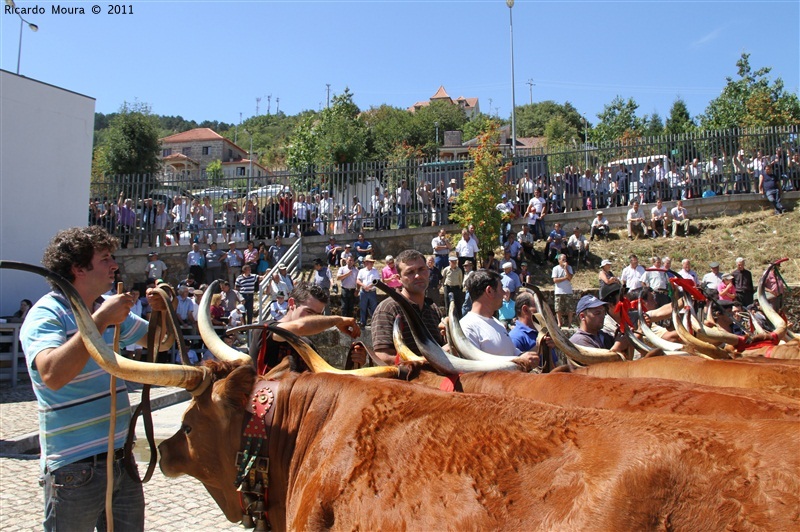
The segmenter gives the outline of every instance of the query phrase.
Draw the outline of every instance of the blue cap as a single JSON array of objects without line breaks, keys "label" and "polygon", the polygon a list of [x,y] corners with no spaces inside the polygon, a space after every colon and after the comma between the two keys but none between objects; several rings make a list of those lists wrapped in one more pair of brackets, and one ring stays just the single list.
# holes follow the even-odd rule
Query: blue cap
[{"label": "blue cap", "polygon": [[608,305],[605,302],[593,296],[589,295],[584,295],[580,300],[577,306],[576,313],[579,314],[584,311],[589,309],[594,308],[601,306]]}]

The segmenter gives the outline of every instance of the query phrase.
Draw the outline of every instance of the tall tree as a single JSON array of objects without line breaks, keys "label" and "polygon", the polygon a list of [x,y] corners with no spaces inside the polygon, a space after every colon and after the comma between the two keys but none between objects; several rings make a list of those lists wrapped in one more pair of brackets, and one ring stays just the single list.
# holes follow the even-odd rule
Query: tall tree
[{"label": "tall tree", "polygon": [[465,123],[462,129],[462,139],[465,141],[475,138],[486,132],[492,127],[500,127],[500,121],[485,114],[481,113]]},{"label": "tall tree", "polygon": [[659,136],[664,134],[664,124],[660,116],[657,111],[654,111],[652,115],[645,115],[642,120],[642,135],[647,136]]},{"label": "tall tree", "polygon": [[411,135],[411,129],[412,115],[406,110],[384,104],[378,107],[374,107],[362,113],[361,117],[369,131],[369,155],[372,160],[389,160],[395,152],[396,147],[404,142],[408,142]]},{"label": "tall tree", "polygon": [[412,115],[409,144],[420,149],[428,156],[434,155],[436,151],[436,139],[437,123],[440,144],[444,137],[444,131],[450,131],[461,130],[467,122],[466,114],[459,106],[446,101],[433,101],[427,106],[421,108]]},{"label": "tall tree", "polygon": [[154,116],[150,114],[150,108],[147,104],[139,102],[130,103],[124,102],[118,113],[111,120],[105,142],[105,161],[110,174],[121,175],[154,174],[160,170],[160,151],[158,122]]},{"label": "tall tree", "polygon": [[679,98],[674,101],[665,125],[665,133],[671,135],[693,132],[696,126],[690,115],[686,103]]},{"label": "tall tree", "polygon": [[578,131],[582,140],[583,137],[583,118],[574,106],[568,101],[562,105],[550,100],[516,107],[516,121],[517,135],[521,137],[538,137],[545,136],[545,130],[548,123],[556,116],[561,117],[564,123],[568,124],[570,130]]},{"label": "tall tree", "polygon": [[710,102],[700,119],[703,129],[725,129],[737,127],[750,127],[774,125],[787,125],[795,123],[800,119],[800,102],[796,93],[786,93],[781,77],[771,83],[767,76],[771,72],[771,67],[764,67],[753,71],[749,61],[749,54],[743,52],[736,64],[738,71],[738,79],[726,78],[727,83],[721,94]]},{"label": "tall tree", "polygon": [[547,141],[547,145],[551,147],[573,144],[583,139],[583,133],[579,132],[575,125],[562,115],[553,115],[545,126],[543,134]]},{"label": "tall tree", "polygon": [[637,117],[636,112],[638,105],[632,97],[625,101],[618,95],[610,104],[606,104],[602,112],[597,115],[600,121],[595,127],[592,132],[592,137],[594,141],[603,141],[616,140],[621,138],[627,133],[628,136],[638,136],[642,127],[642,122],[641,118]]}]

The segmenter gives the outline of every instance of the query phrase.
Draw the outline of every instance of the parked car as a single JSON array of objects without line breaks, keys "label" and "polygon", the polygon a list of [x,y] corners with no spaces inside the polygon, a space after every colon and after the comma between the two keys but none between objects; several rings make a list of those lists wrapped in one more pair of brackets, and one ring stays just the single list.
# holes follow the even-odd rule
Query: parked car
[{"label": "parked car", "polygon": [[192,193],[185,189],[178,187],[162,187],[151,190],[148,196],[154,200],[155,203],[160,202],[164,203],[167,210],[170,210],[174,205],[174,196],[182,196],[186,198],[191,202],[195,197]]},{"label": "parked car", "polygon": [[285,191],[284,185],[277,184],[273,184],[260,187],[256,189],[251,190],[250,194],[251,198],[254,195],[259,198],[264,198],[272,196],[277,197],[280,193]]},{"label": "parked car", "polygon": [[208,196],[212,199],[224,199],[224,200],[236,198],[238,196],[237,192],[233,189],[219,186],[212,186],[204,189],[198,192],[198,195],[202,197],[204,196]]}]

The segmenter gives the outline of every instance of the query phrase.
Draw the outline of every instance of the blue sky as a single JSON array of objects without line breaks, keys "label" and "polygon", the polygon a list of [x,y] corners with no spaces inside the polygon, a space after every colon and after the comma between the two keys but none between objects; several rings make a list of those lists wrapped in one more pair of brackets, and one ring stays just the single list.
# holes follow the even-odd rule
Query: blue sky
[{"label": "blue sky", "polygon": [[[20,74],[97,98],[96,111],[114,113],[124,100],[149,102],[154,113],[229,122],[255,115],[256,98],[261,96],[260,115],[267,111],[267,95],[272,95],[271,110],[275,113],[277,97],[282,111],[291,114],[325,105],[327,82],[335,94],[349,86],[362,110],[385,103],[403,108],[431,96],[442,83],[452,97],[479,97],[482,111],[508,118],[511,108],[509,10],[503,0],[422,2],[418,1],[290,1],[132,1],[133,15],[108,15],[108,2],[99,3],[101,14],[91,14],[92,2],[61,2],[63,7],[84,7],[86,15],[53,15],[50,2],[16,1],[17,7],[42,6],[46,14],[23,15],[41,28],[36,34],[24,27]],[[782,77],[788,90],[797,92],[800,85],[800,2],[604,1],[516,1],[513,10],[517,105],[531,101],[528,80],[533,79],[533,100],[569,101],[591,121],[617,95],[638,101],[640,115],[657,111],[664,119],[676,97],[683,98],[696,116],[736,72],[735,62],[742,52],[750,53],[753,67],[773,66],[772,77]],[[0,17],[0,66],[16,72],[19,31],[18,16],[4,13]]]}]

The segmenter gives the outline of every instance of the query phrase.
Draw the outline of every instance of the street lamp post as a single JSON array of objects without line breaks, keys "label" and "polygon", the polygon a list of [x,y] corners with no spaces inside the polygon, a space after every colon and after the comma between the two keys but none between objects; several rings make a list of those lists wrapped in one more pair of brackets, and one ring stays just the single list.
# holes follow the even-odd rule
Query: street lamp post
[{"label": "street lamp post", "polygon": [[584,141],[585,163],[585,170],[588,169],[588,123],[586,119],[585,115],[583,115],[584,127]]},{"label": "street lamp post", "polygon": [[249,164],[248,174],[247,179],[247,193],[246,198],[250,198],[251,187],[252,173],[253,159],[252,161],[253,155],[253,138],[252,134],[250,134],[248,130],[244,129],[242,130],[249,135],[250,139]]},{"label": "street lamp post", "polygon": [[438,162],[439,156],[439,150],[438,152],[439,146],[439,125],[438,121],[435,122],[436,136],[436,158]]},{"label": "street lamp post", "polygon": [[[23,23],[28,25],[32,32],[37,32],[39,28],[37,25],[30,22],[26,20],[18,13],[16,13],[20,19],[20,30],[19,34],[18,55],[17,68],[16,73],[18,76],[20,71],[21,53],[22,39],[23,27]],[[15,4],[13,0],[5,0],[6,4],[11,7],[12,10],[16,8]]]},{"label": "street lamp post", "polygon": [[506,3],[509,9],[510,30],[511,44],[511,68],[512,90],[512,111],[511,115],[512,125],[512,136],[511,140],[512,152],[512,158],[516,156],[516,129],[515,112],[516,108],[515,99],[515,92],[514,53],[513,26],[513,20],[512,11],[513,13],[514,0],[506,0]]}]

